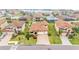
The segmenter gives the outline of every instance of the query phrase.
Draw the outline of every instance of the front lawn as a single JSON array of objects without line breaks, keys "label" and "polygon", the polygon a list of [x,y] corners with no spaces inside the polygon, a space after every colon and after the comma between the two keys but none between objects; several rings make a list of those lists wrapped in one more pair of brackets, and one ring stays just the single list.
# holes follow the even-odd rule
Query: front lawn
[{"label": "front lawn", "polygon": [[19,44],[24,45],[35,45],[36,43],[36,39],[33,39],[31,36],[28,41],[27,38],[26,39],[24,35],[18,35],[15,37],[11,38],[10,42],[11,41],[19,41]]},{"label": "front lawn", "polygon": [[73,28],[72,28],[74,32],[74,35],[69,36],[70,41],[69,39],[69,41],[74,45],[79,45],[79,27],[75,27]]},{"label": "front lawn", "polygon": [[0,37],[2,34],[2,32],[0,32]]},{"label": "front lawn", "polygon": [[79,34],[77,32],[75,35],[70,38],[69,38],[71,43],[75,45],[79,45]]},{"label": "front lawn", "polygon": [[48,28],[49,30],[48,31],[49,39],[51,44],[62,44],[61,40],[54,27],[54,23],[49,23]]}]

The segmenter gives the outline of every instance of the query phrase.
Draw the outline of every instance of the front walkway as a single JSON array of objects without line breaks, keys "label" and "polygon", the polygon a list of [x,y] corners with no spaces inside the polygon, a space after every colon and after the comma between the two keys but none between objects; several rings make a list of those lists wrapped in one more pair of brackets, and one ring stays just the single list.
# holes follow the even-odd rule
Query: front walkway
[{"label": "front walkway", "polygon": [[62,45],[72,45],[69,41],[68,37],[64,35],[62,35],[60,36],[62,43]]},{"label": "front walkway", "polygon": [[1,39],[0,44],[0,46],[7,46],[8,44],[8,42],[12,36],[13,33],[12,32],[8,33],[7,31],[7,33],[3,39]]},{"label": "front walkway", "polygon": [[50,45],[49,39],[47,34],[38,34],[37,39],[37,43],[35,44],[40,45]]}]

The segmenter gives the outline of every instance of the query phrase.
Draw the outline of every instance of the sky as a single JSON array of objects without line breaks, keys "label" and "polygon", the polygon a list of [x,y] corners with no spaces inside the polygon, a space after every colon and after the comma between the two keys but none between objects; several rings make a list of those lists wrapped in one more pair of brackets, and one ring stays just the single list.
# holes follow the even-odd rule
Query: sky
[{"label": "sky", "polygon": [[0,0],[0,9],[68,9],[79,10],[79,0]]}]

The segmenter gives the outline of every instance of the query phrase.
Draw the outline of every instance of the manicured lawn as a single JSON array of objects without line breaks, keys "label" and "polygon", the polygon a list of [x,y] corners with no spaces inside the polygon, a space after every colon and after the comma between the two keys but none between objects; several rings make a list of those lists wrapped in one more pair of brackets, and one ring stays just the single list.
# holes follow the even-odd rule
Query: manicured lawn
[{"label": "manicured lawn", "polygon": [[33,39],[31,36],[28,41],[27,38],[26,39],[24,35],[17,35],[17,36],[11,39],[10,41],[19,41],[19,44],[26,45],[35,45],[36,43],[36,39]]},{"label": "manicured lawn", "polygon": [[69,39],[69,41],[74,45],[79,45],[79,27],[76,27],[72,28],[74,32],[74,35],[73,36],[69,36],[70,41]]},{"label": "manicured lawn", "polygon": [[54,27],[54,23],[49,23],[48,27],[49,31],[48,29],[50,43],[53,44],[62,44],[61,40],[59,36],[58,34],[57,36],[57,33]]},{"label": "manicured lawn", "polygon": [[2,34],[2,32],[0,32],[0,37]]},{"label": "manicured lawn", "polygon": [[71,43],[75,45],[79,45],[79,34],[77,34],[71,38],[70,41]]}]

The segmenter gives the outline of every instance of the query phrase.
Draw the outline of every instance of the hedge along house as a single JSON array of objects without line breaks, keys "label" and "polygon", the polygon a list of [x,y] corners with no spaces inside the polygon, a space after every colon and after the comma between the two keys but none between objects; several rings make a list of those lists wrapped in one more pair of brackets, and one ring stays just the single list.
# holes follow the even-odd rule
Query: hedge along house
[{"label": "hedge along house", "polygon": [[31,26],[29,31],[33,34],[38,34],[36,35],[41,34],[48,34],[48,25],[47,21],[38,21],[40,22],[33,23]]},{"label": "hedge along house", "polygon": [[59,20],[55,22],[55,25],[56,31],[60,33],[61,30],[63,34],[64,32],[66,36],[67,34],[67,36],[73,32],[72,29],[72,24],[66,21],[62,20]]}]

